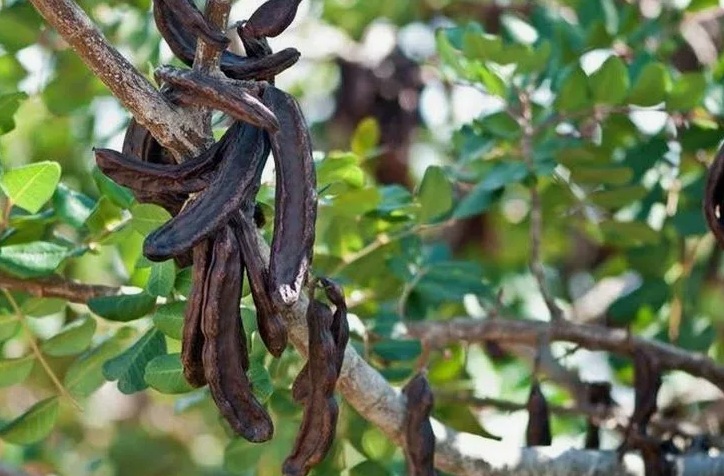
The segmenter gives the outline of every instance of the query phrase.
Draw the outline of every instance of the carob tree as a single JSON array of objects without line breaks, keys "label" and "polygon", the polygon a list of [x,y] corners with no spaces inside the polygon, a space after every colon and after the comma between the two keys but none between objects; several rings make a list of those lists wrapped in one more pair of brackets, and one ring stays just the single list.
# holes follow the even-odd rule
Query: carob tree
[{"label": "carob tree", "polygon": [[[343,288],[325,277],[320,283],[334,309],[313,297],[317,279],[308,280],[312,260],[317,208],[315,172],[309,132],[300,108],[293,96],[273,86],[274,76],[296,62],[300,54],[292,48],[273,54],[265,38],[279,35],[293,21],[300,0],[269,0],[235,29],[248,53],[244,57],[225,50],[229,40],[208,23],[201,12],[188,0],[154,0],[155,23],[179,60],[192,65],[198,38],[221,50],[220,68],[225,77],[167,66],[159,67],[155,73],[165,95],[175,104],[202,106],[223,112],[235,120],[220,139],[195,158],[179,164],[138,122],[130,121],[121,153],[101,148],[95,151],[98,166],[108,177],[132,190],[139,201],[159,204],[174,216],[145,238],[143,254],[154,262],[173,258],[181,265],[193,265],[193,282],[186,306],[181,357],[185,378],[193,387],[208,385],[217,407],[234,432],[253,443],[271,439],[274,429],[270,416],[252,392],[252,385],[246,374],[249,368],[247,341],[239,313],[243,278],[245,270],[256,309],[257,326],[263,343],[274,357],[280,357],[289,340],[283,313],[298,300],[305,283],[310,285],[308,312],[309,360],[294,382],[294,399],[304,405],[304,416],[292,453],[283,464],[284,475],[303,475],[324,459],[334,439],[338,410],[333,391],[340,374],[349,333]],[[261,183],[261,174],[271,151],[276,171],[275,217],[269,267],[259,253],[255,199]]]}]

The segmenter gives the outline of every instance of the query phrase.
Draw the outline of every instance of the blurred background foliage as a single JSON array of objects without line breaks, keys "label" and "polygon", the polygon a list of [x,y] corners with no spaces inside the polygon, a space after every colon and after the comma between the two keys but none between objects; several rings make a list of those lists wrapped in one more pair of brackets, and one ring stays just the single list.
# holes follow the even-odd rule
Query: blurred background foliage
[{"label": "blurred background foliage", "polygon": [[[461,316],[548,320],[549,313],[529,269],[532,190],[542,202],[542,257],[546,284],[572,321],[629,328],[633,333],[707,354],[724,364],[724,333],[721,253],[706,230],[701,205],[706,168],[722,136],[724,113],[722,11],[717,0],[643,0],[457,1],[305,0],[291,31],[270,42],[275,49],[292,45],[302,52],[302,61],[277,79],[280,85],[298,96],[314,134],[320,201],[314,271],[340,280],[350,301],[352,345],[393,384],[403,384],[421,362],[426,363],[436,396],[435,415],[454,428],[522,444],[527,414],[473,406],[476,396],[525,403],[536,356],[495,345],[459,345],[425,355],[419,342],[397,338],[397,326],[405,321],[442,320]],[[37,279],[56,274],[85,283],[124,286],[124,296],[96,297],[84,305],[7,290],[0,297],[0,458],[5,469],[20,468],[27,474],[113,475],[274,475],[293,442],[302,409],[290,400],[290,384],[303,363],[291,348],[278,361],[267,356],[257,336],[252,337],[252,381],[276,420],[275,440],[259,446],[229,437],[205,389],[191,391],[179,372],[179,335],[190,272],[171,263],[151,263],[141,256],[142,237],[168,217],[157,207],[135,203],[130,193],[102,176],[94,166],[92,146],[119,148],[129,116],[25,0],[0,0],[0,149],[3,214],[0,229],[0,276]],[[79,2],[116,47],[150,78],[156,65],[175,61],[154,27],[149,0]],[[314,474],[404,475],[403,453],[352,409],[343,404],[335,447]],[[665,377],[662,413],[719,437],[724,423],[721,397],[708,385],[675,371]],[[615,400],[630,411],[633,401],[630,361],[556,344],[551,348],[559,363],[579,371],[581,380],[611,381]],[[554,445],[582,446],[586,417],[568,413],[553,417]],[[568,405],[572,398],[565,386],[550,378],[541,385],[551,404]],[[267,213],[273,209],[273,174],[269,174],[259,198]],[[231,19],[245,19],[260,1],[237,1]],[[244,326],[254,330],[253,303],[245,298]],[[621,441],[617,433],[605,431],[602,447],[613,448]]]}]

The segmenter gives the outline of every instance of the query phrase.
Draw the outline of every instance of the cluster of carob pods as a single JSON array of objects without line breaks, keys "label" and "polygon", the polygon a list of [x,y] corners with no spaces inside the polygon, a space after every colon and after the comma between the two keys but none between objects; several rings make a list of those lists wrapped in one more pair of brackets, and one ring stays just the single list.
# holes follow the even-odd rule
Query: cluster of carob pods
[{"label": "cluster of carob pods", "polygon": [[[284,475],[305,475],[326,456],[335,436],[338,408],[333,392],[341,370],[349,334],[345,298],[341,287],[325,277],[318,280],[333,308],[314,298],[314,286],[307,282],[312,258],[317,207],[316,182],[309,132],[295,98],[274,86],[274,76],[297,62],[300,53],[291,47],[273,54],[265,38],[278,36],[294,19],[300,0],[269,0],[236,28],[248,55],[243,57],[227,50],[229,39],[210,25],[190,0],[154,0],[153,11],[157,27],[175,55],[189,66],[193,64],[198,38],[221,50],[220,67],[223,77],[163,65],[155,71],[164,94],[177,105],[203,106],[222,111],[235,120],[222,137],[199,156],[179,164],[135,119],[128,126],[122,150],[95,149],[97,163],[102,172],[119,184],[129,187],[139,201],[158,204],[168,210],[174,217],[145,238],[143,253],[150,261],[173,259],[181,266],[193,265],[193,281],[185,312],[181,359],[186,380],[196,388],[207,384],[220,412],[236,434],[252,442],[264,442],[273,436],[273,423],[268,413],[253,394],[246,372],[249,368],[247,344],[239,310],[244,270],[248,279],[255,307],[259,334],[269,353],[278,358],[288,345],[288,334],[283,314],[297,301],[305,284],[311,289],[307,311],[309,359],[293,383],[292,398],[304,405],[303,420],[292,451],[283,464]],[[427,445],[414,451],[414,474],[433,474],[434,439],[428,420],[433,397],[424,377],[418,376],[405,389],[410,405],[405,424],[409,438],[427,437]],[[274,229],[268,268],[259,250],[257,226],[260,220],[255,200],[269,151],[275,159],[276,182]]]}]

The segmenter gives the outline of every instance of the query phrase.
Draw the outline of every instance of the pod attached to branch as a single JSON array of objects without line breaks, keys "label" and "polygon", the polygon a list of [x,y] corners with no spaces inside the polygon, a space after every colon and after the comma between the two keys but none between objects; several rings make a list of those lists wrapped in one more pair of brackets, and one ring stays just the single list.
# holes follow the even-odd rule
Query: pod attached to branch
[{"label": "pod attached to branch", "polygon": [[255,10],[247,22],[243,23],[244,36],[251,38],[268,37],[276,37],[289,27],[296,15],[301,0],[268,0]]},{"label": "pod attached to branch", "polygon": [[550,427],[550,415],[548,405],[545,397],[540,388],[539,382],[534,378],[531,388],[526,408],[529,414],[529,419],[526,431],[526,446],[550,446],[552,442],[552,437]]},{"label": "pod attached to branch", "polygon": [[182,340],[181,359],[184,375],[189,384],[194,387],[201,387],[207,383],[203,364],[203,357],[204,337],[202,329],[202,316],[204,307],[206,286],[209,275],[209,267],[211,256],[212,243],[208,240],[204,240],[193,249],[193,271],[191,289],[186,304]]},{"label": "pod attached to branch", "polygon": [[404,449],[408,472],[409,476],[432,476],[436,474],[434,467],[435,437],[430,422],[430,417],[434,404],[434,397],[426,377],[423,373],[418,373],[406,384],[402,391],[406,398],[406,411],[403,424],[404,436]]},{"label": "pod attached to branch", "polygon": [[703,204],[704,213],[708,226],[714,235],[719,245],[724,247],[724,145],[719,150],[713,162],[708,171]]}]

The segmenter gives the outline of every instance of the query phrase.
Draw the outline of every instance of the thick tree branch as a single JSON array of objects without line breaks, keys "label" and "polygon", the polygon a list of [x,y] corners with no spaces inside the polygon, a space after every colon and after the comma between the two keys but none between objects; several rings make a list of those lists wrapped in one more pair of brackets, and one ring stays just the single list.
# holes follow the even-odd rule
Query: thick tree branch
[{"label": "thick tree branch", "polygon": [[111,45],[82,9],[73,0],[31,0],[32,4],[48,23],[53,26],[95,75],[110,89],[113,94],[131,113],[138,122],[148,129],[158,141],[181,157],[195,155],[199,150],[199,145],[204,143],[203,138],[193,126],[193,118],[183,112],[172,104],[151,85],[144,76]]},{"label": "thick tree branch", "polygon": [[562,341],[578,344],[587,349],[606,351],[625,356],[632,356],[634,348],[639,348],[657,357],[665,370],[681,370],[693,376],[707,379],[724,392],[724,368],[703,354],[691,353],[674,346],[633,336],[624,330],[607,328],[593,325],[574,324],[569,322],[551,324],[540,321],[501,319],[489,319],[483,320],[461,318],[443,322],[426,322],[408,325],[407,330],[409,336],[423,340],[433,348],[441,348],[453,343],[462,341],[473,342],[497,341],[497,342],[531,346],[537,345],[538,337],[541,333],[549,333],[551,342]]},{"label": "thick tree branch", "polygon": [[0,288],[12,291],[16,291],[25,292],[37,297],[58,298],[64,299],[76,303],[85,303],[90,299],[94,297],[114,295],[120,293],[120,289],[115,287],[100,285],[93,285],[80,283],[57,276],[53,276],[33,279],[23,279],[10,276],[4,274],[0,274]]}]

